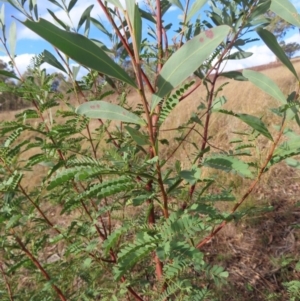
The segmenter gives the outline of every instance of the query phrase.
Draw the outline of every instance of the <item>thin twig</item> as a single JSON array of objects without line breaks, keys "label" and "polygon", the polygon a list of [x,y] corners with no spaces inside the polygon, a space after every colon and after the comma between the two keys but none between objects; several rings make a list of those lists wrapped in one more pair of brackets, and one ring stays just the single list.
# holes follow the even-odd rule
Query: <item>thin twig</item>
[{"label": "thin twig", "polygon": [[[50,276],[49,275],[45,269],[44,269],[40,263],[26,247],[18,236],[15,236],[15,238],[17,242],[20,246],[23,251],[32,262],[40,271],[46,279],[46,280],[50,282],[51,280]],[[54,290],[55,290],[59,297],[61,301],[67,301],[67,299],[59,288],[59,287],[52,283],[51,285]]]},{"label": "thin twig", "polygon": [[12,290],[9,282],[8,281],[6,274],[3,267],[2,263],[0,263],[0,269],[2,276],[3,274],[3,280],[4,278],[5,285],[7,289],[10,301],[14,301]]},{"label": "thin twig", "polygon": [[[267,157],[259,172],[257,177],[252,183],[248,189],[240,199],[234,206],[231,211],[231,214],[233,214],[247,198],[259,182],[263,174],[265,169],[272,158],[274,152],[283,134],[283,133],[285,126],[285,119],[283,122],[279,133],[271,148]],[[197,249],[199,249],[202,247],[214,237],[214,236],[229,222],[225,220],[218,225],[212,232],[211,234],[206,237],[197,244]]]}]

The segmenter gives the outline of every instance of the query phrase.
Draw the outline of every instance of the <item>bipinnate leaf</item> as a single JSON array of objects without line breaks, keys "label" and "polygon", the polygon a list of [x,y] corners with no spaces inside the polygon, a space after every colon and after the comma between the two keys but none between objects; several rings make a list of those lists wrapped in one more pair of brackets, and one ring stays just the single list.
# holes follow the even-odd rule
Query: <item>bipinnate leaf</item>
[{"label": "bipinnate leaf", "polygon": [[299,138],[300,138],[297,134],[295,137],[287,141],[284,141],[275,151],[266,169],[264,170],[266,171],[272,166],[282,161],[292,157],[297,156],[300,154],[300,147]]},{"label": "bipinnate leaf", "polygon": [[62,65],[55,57],[55,56],[48,51],[46,50],[44,50],[43,55],[43,61],[60,70],[66,73],[67,73],[63,66]]},{"label": "bipinnate leaf", "polygon": [[297,73],[293,65],[278,42],[276,38],[272,33],[267,30],[260,28],[256,30],[258,34],[264,42],[269,48],[277,57],[293,74],[299,80],[298,74]]},{"label": "bipinnate leaf", "polygon": [[13,20],[10,26],[9,33],[9,48],[11,57],[14,58],[15,54],[16,43],[17,37],[17,31],[16,24]]},{"label": "bipinnate leaf", "polygon": [[47,188],[47,190],[51,190],[54,188],[55,188],[60,185],[73,179],[77,173],[78,173],[82,170],[87,168],[83,166],[80,166],[78,167],[66,169],[59,171],[55,177],[51,179],[51,180]]},{"label": "bipinnate leaf", "polygon": [[128,231],[128,227],[127,226],[123,226],[123,227],[117,229],[112,232],[103,243],[103,246],[104,250],[106,256],[112,248],[116,245],[121,235],[122,235]]},{"label": "bipinnate leaf", "polygon": [[229,111],[222,109],[217,109],[212,111],[217,112],[233,116],[238,118],[242,121],[261,134],[270,140],[273,141],[273,139],[270,133],[264,123],[258,117],[246,114],[240,114]]},{"label": "bipinnate leaf", "polygon": [[223,155],[214,155],[210,157],[208,157],[202,162],[203,166],[205,166],[225,171],[226,172],[236,173],[244,177],[248,178],[252,178],[253,176],[250,170],[249,169],[249,165],[246,163],[240,160],[235,157]]},{"label": "bipinnate leaf", "polygon": [[300,27],[300,16],[297,11],[293,4],[288,0],[272,0],[271,3],[270,10],[272,11],[289,23],[297,27]]},{"label": "bipinnate leaf", "polygon": [[194,15],[202,8],[207,1],[208,0],[196,0],[191,7],[187,14],[186,22],[189,22]]},{"label": "bipinnate leaf", "polygon": [[261,73],[255,71],[249,70],[244,70],[243,72],[243,76],[245,76],[251,82],[256,86],[277,100],[283,104],[287,103],[285,95],[282,92],[274,81],[265,75]]},{"label": "bipinnate leaf", "polygon": [[84,36],[79,34],[65,31],[57,27],[46,20],[41,18],[38,22],[34,22],[28,19],[22,23],[27,27],[67,55],[68,57],[87,67],[120,80],[127,83],[136,89],[136,85],[127,73],[117,64],[101,49],[93,42]]},{"label": "bipinnate leaf", "polygon": [[108,102],[94,100],[96,101],[91,101],[80,105],[76,110],[76,114],[84,115],[90,118],[103,119],[116,120],[124,122],[137,124],[141,125],[145,125],[145,121],[138,116],[119,106]]},{"label": "bipinnate leaf", "polygon": [[177,51],[173,54],[163,67],[158,77],[157,84],[158,91],[152,97],[151,111],[153,111],[162,98],[170,92],[192,74],[197,69],[201,66],[201,65],[209,56],[224,39],[228,34],[230,30],[230,27],[226,25],[222,25],[205,31],[196,36],[185,44]]}]

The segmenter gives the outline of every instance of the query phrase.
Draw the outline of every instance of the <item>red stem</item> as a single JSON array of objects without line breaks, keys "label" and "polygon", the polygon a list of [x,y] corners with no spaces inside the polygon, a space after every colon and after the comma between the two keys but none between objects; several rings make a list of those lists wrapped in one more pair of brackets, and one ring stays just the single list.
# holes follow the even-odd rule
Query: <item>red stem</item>
[{"label": "red stem", "polygon": [[162,67],[163,50],[162,47],[162,24],[161,7],[160,0],[156,0],[156,21],[157,27],[156,25],[157,37],[158,56],[158,66],[157,64],[158,69],[158,73],[159,73]]},{"label": "red stem", "polygon": [[[47,280],[47,281],[51,281],[51,279],[49,275],[39,262],[30,252],[22,242],[20,238],[16,236],[15,237],[15,238],[17,242],[20,246],[21,248],[24,252],[29,258],[33,263],[41,272]],[[66,297],[64,295],[60,289],[54,284],[51,284],[52,288],[55,290],[59,297],[61,301],[67,301]]]},{"label": "red stem", "polygon": [[[283,122],[279,133],[277,138],[273,144],[272,148],[271,148],[267,157],[263,165],[260,169],[259,173],[255,181],[254,180],[248,189],[240,199],[234,206],[232,210],[231,209],[231,214],[233,214],[247,198],[251,193],[260,180],[262,176],[264,171],[271,159],[275,150],[275,149],[279,142],[282,136],[284,130],[284,126],[285,122]],[[220,223],[218,227],[214,229],[212,233],[206,237],[201,241],[197,244],[196,248],[199,249],[202,247],[214,237],[228,222],[225,219],[224,221]]]},{"label": "red stem", "polygon": [[[102,2],[101,0],[97,0],[97,1],[105,14],[107,18],[112,25],[119,38],[127,52],[131,59],[133,64],[135,63],[135,61],[133,53],[128,44],[120,32],[118,28],[110,14],[107,10],[105,6]],[[155,91],[144,71],[142,69],[142,76],[145,81],[147,84],[151,92],[152,93],[156,92]]]},{"label": "red stem", "polygon": [[0,269],[2,276],[3,274],[3,280],[4,278],[5,285],[7,289],[10,301],[14,301],[13,295],[10,284],[9,283],[6,275],[2,264],[0,262]]}]

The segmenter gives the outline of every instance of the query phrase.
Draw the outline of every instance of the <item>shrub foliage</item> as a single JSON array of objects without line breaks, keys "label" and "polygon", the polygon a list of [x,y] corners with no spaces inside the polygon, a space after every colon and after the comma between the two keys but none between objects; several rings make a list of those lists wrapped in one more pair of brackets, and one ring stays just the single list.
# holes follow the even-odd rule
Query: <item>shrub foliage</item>
[{"label": "shrub foliage", "polygon": [[[53,54],[46,50],[34,59],[30,77],[23,78],[15,62],[16,25],[13,21],[9,29],[5,28],[4,5],[1,10],[0,21],[2,32],[1,41],[16,72],[0,70],[1,76],[14,79],[19,84],[12,86],[0,84],[1,92],[10,91],[30,104],[29,108],[18,113],[12,121],[0,121],[0,175],[1,181],[0,234],[0,298],[4,300],[213,300],[214,286],[225,283],[228,273],[222,266],[209,265],[202,248],[227,224],[248,214],[239,208],[251,193],[264,174],[274,165],[300,153],[299,135],[286,127],[292,123],[299,124],[299,78],[294,66],[282,50],[272,33],[265,29],[271,21],[264,16],[269,10],[295,26],[300,27],[300,16],[288,0],[236,0],[192,1],[184,6],[181,0],[151,0],[144,4],[130,0],[95,1],[106,17],[105,23],[92,15],[93,4],[83,12],[78,24],[68,23],[56,15],[57,9],[62,9],[69,18],[78,1],[49,0],[49,7],[56,7],[55,11],[48,10],[54,22],[39,18],[37,1],[7,0],[27,18],[22,24],[53,45]],[[285,95],[271,79],[260,73],[251,70],[223,72],[226,61],[247,58],[253,54],[242,50],[244,46],[256,40],[250,32],[256,32],[261,39],[296,78],[297,84],[289,95]],[[222,91],[225,81],[217,81],[221,77],[240,81],[241,89],[244,81],[249,81],[278,101],[278,106],[270,111],[277,116],[278,123],[272,128],[264,122],[264,116],[254,116],[245,112],[227,110],[223,107],[227,100]],[[162,137],[165,122],[176,107],[201,86],[207,91],[205,102],[194,108],[190,118],[172,130],[177,133],[176,144]],[[236,130],[236,139],[221,149],[214,144],[210,131],[213,114],[226,114],[246,125]],[[64,95],[52,89],[55,75],[48,75],[42,63],[53,65],[68,77],[73,86]],[[190,166],[185,168],[176,158],[176,152],[194,132],[198,133],[188,154]],[[238,196],[225,179],[221,187],[217,175],[231,173],[246,180]],[[166,24],[165,20],[175,7],[183,16],[179,24]],[[217,208],[216,201],[232,202],[231,209],[225,212]],[[127,94],[135,92],[136,104],[128,103]],[[91,28],[99,31],[98,39],[89,37]],[[78,79],[79,66],[87,71],[87,75]],[[108,38],[112,44],[111,49],[104,44]],[[261,148],[258,140],[263,141],[267,150]]]}]

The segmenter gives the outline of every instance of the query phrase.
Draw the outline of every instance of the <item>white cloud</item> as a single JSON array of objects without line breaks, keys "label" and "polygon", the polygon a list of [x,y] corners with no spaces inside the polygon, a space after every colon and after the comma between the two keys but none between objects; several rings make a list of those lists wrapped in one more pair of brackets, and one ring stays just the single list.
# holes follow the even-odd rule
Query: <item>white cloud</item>
[{"label": "white cloud", "polygon": [[222,66],[224,69],[224,71],[243,69],[250,67],[262,65],[275,61],[275,55],[269,49],[266,45],[262,45],[258,46],[256,45],[244,50],[244,51],[251,52],[254,54],[250,57],[245,59],[239,60],[228,60],[225,64],[224,62]]},{"label": "white cloud", "polygon": [[178,9],[178,7],[173,5],[169,8],[168,12],[174,11]]},{"label": "white cloud", "polygon": [[26,27],[24,26],[22,26],[18,31],[17,36],[18,40],[25,39],[34,40],[38,40],[42,38]]},{"label": "white cloud", "polygon": [[300,33],[296,33],[290,37],[285,39],[285,43],[292,43],[294,42],[299,43],[300,41]]},{"label": "white cloud", "polygon": [[300,8],[300,4],[299,0],[293,0],[291,1],[295,7],[299,9]]},{"label": "white cloud", "polygon": [[[15,59],[16,64],[19,71],[22,74],[26,71],[28,66],[29,66],[31,60],[34,56],[35,54],[26,53],[24,54],[18,55]],[[11,60],[10,59],[8,56],[0,56],[0,60],[1,60],[7,63]]]},{"label": "white cloud", "polygon": [[[26,71],[30,64],[31,60],[35,55],[36,54],[26,53],[16,57],[15,61],[18,69],[22,76],[22,74]],[[60,72],[62,71],[52,66],[47,63],[43,63],[40,68],[45,68],[47,72],[48,73],[50,74],[56,72],[62,73]],[[86,68],[82,67],[79,70],[77,77],[77,80],[81,79],[84,76],[88,74],[88,70]],[[1,60],[7,63],[11,60],[8,56],[0,56],[0,60]],[[70,64],[71,70],[73,66],[78,66],[78,64],[76,63],[72,63]]]},{"label": "white cloud", "polygon": [[178,20],[183,21],[183,17],[185,17],[181,14],[180,13],[177,17]]}]

